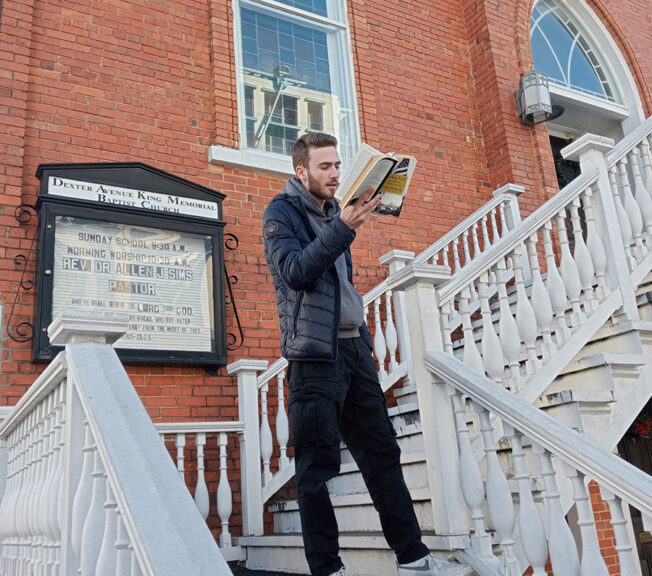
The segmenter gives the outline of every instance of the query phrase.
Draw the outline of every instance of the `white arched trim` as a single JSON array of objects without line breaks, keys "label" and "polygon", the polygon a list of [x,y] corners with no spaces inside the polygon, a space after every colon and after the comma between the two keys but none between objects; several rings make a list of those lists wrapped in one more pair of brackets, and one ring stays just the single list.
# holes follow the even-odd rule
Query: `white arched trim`
[{"label": "white arched trim", "polygon": [[[584,0],[556,0],[568,10],[577,21],[581,23],[585,34],[600,51],[604,63],[608,69],[611,87],[618,94],[617,99],[622,106],[621,110],[626,117],[622,120],[623,133],[627,134],[636,128],[645,118],[642,104],[634,78],[619,48],[605,26]],[[551,91],[554,97],[556,92],[560,92],[564,97],[568,97],[570,91],[551,85]],[[578,96],[578,103],[584,99]],[[595,99],[590,99],[595,103]]]}]

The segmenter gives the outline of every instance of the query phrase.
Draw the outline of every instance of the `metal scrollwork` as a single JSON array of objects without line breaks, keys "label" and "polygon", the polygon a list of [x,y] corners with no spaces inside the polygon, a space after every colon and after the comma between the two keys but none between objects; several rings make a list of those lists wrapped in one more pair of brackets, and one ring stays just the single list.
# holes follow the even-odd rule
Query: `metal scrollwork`
[{"label": "metal scrollwork", "polygon": [[[7,334],[10,339],[21,343],[31,341],[34,335],[34,327],[31,322],[23,321],[13,325],[14,317],[14,313],[21,291],[31,291],[34,287],[34,281],[33,277],[26,276],[29,263],[31,258],[34,253],[34,249],[38,228],[35,228],[31,244],[27,255],[23,254],[15,255],[14,262],[15,269],[21,271],[21,275],[18,288],[15,295],[7,320]],[[15,219],[22,225],[28,224],[35,215],[38,219],[38,212],[34,206],[27,204],[22,204],[17,206],[14,212]]]},{"label": "metal scrollwork", "polygon": [[[237,333],[229,332],[226,334],[227,342],[227,350],[232,351],[237,349],[243,345],[244,341],[244,334],[238,312],[236,303],[233,294],[233,287],[238,281],[238,277],[234,275],[229,275],[225,263],[224,268],[227,290],[227,294],[225,294],[225,301],[227,306],[231,306],[233,310],[237,328]],[[226,233],[224,243],[226,249],[230,251],[236,250],[239,244],[239,240],[234,234]]]}]

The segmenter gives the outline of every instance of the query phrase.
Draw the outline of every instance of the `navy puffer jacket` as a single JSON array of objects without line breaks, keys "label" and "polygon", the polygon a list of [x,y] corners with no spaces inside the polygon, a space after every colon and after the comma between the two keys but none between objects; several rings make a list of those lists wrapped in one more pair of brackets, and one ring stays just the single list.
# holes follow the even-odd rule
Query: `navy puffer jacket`
[{"label": "navy puffer jacket", "polygon": [[[352,261],[349,247],[355,238],[355,233],[336,217],[322,230],[317,234],[311,225],[307,212],[300,197],[281,192],[270,203],[263,218],[263,232],[266,258],[273,278],[281,330],[281,353],[287,360],[316,361],[336,359],[340,316],[340,290],[335,261],[344,252],[348,276],[352,283]],[[366,339],[371,351],[371,339],[364,323],[360,328],[360,334]]]}]

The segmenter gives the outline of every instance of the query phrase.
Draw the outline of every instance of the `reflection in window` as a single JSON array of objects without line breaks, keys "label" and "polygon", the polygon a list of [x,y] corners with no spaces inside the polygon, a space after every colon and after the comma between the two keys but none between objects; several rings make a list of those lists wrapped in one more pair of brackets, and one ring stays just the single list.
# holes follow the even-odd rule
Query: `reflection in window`
[{"label": "reflection in window", "polygon": [[340,152],[344,164],[356,149],[357,119],[353,109],[353,87],[350,78],[345,25],[339,0],[283,0],[279,3],[288,8],[271,7],[253,0],[239,0],[241,44],[241,96],[245,114],[241,126],[246,132],[246,147],[288,155],[290,146],[298,136],[309,131],[324,131],[335,135],[340,142]]},{"label": "reflection in window", "polygon": [[590,42],[579,26],[563,8],[551,0],[540,0],[534,5],[531,21],[530,36],[534,66],[537,71],[545,73],[551,82],[614,102],[615,98],[608,81],[603,64],[596,49]]}]

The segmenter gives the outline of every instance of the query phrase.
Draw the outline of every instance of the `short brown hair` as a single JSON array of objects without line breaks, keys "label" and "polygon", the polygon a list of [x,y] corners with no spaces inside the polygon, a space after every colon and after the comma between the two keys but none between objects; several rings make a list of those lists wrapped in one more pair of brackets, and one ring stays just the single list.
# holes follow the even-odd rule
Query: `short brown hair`
[{"label": "short brown hair", "polygon": [[309,148],[337,147],[337,139],[330,134],[314,132],[305,134],[298,139],[293,145],[291,151],[292,155],[293,167],[295,170],[299,165],[307,168],[309,157]]}]

